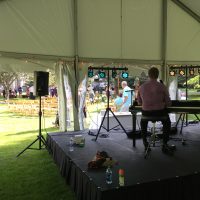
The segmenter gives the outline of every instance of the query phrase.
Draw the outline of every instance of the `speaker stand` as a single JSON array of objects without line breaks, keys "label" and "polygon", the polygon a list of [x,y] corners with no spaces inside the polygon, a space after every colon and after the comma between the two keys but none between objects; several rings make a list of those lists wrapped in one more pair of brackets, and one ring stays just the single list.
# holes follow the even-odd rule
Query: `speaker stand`
[{"label": "speaker stand", "polygon": [[[39,133],[36,139],[24,149],[15,157],[18,157],[28,149],[39,150],[41,150],[44,145],[47,149],[47,145],[46,141],[41,132],[41,119],[42,115],[41,106],[41,96],[39,96]],[[39,147],[37,148],[31,148],[32,145],[38,141],[39,143]]]}]

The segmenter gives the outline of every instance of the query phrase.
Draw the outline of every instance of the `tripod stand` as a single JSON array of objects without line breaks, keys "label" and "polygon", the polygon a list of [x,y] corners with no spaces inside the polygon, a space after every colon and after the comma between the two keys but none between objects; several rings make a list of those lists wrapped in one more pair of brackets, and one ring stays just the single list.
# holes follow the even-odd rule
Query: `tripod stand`
[{"label": "tripod stand", "polygon": [[[41,132],[41,118],[42,114],[41,107],[41,96],[39,96],[39,134],[36,139],[23,150],[16,156],[18,157],[24,152],[28,149],[29,149],[41,150],[43,145],[46,147],[47,147],[47,145],[46,141]],[[36,142],[39,141],[39,147],[38,149],[36,148],[31,148],[32,145]]]},{"label": "tripod stand", "polygon": [[[107,98],[107,107],[105,112],[100,126],[98,130],[98,132],[95,139],[94,140],[96,141],[99,135],[101,128],[103,128],[108,132],[113,129],[117,127],[117,126],[121,126],[121,127],[126,134],[128,133],[126,131],[120,122],[117,118],[114,113],[109,106],[109,101],[110,97],[109,88],[110,83],[109,80],[109,70],[111,69],[107,68],[106,68],[108,72],[107,75],[108,88],[106,89],[108,89]],[[110,129],[109,126],[109,113],[110,111],[118,123],[118,125]],[[107,128],[103,126],[103,123],[105,119],[105,118],[107,114]]]}]

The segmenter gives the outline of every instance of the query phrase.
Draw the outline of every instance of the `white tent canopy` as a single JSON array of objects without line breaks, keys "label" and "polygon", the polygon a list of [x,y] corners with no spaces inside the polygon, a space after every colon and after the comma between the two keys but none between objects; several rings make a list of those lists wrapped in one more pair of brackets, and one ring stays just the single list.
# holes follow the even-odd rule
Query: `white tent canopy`
[{"label": "white tent canopy", "polygon": [[[154,62],[163,61],[163,45],[166,41],[166,52],[165,61],[178,61],[199,62],[200,58],[199,54],[200,30],[199,21],[196,20],[173,1],[169,0],[140,0],[103,0],[99,1],[87,0],[9,0],[0,1],[0,24],[1,28],[0,35],[0,45],[1,56],[8,55],[12,56],[13,54],[24,53],[28,55],[43,55],[54,56],[54,59],[59,59],[60,57],[73,58],[77,55],[81,59],[91,58],[132,60],[133,63],[138,60],[146,60]],[[189,2],[182,0],[181,2],[185,4],[195,11],[198,15],[200,11],[200,3],[194,0]],[[163,26],[166,26],[166,40],[163,30]],[[166,16],[163,16],[164,11]]]},{"label": "white tent canopy", "polygon": [[[167,81],[167,64],[179,64],[200,65],[200,2],[196,0],[187,1],[186,0],[101,0],[11,0],[0,0],[0,71],[31,71],[51,69],[57,67],[59,80],[63,76],[62,69],[70,79],[75,82],[73,90],[75,95],[79,84],[86,73],[87,67],[91,64],[96,64],[100,63],[108,65],[130,65],[129,70],[135,70],[134,66],[140,66],[140,64],[157,64],[161,66],[163,76],[163,80]],[[66,71],[62,66],[68,66]],[[63,87],[63,83],[57,87]],[[69,73],[71,69],[74,73]]]}]

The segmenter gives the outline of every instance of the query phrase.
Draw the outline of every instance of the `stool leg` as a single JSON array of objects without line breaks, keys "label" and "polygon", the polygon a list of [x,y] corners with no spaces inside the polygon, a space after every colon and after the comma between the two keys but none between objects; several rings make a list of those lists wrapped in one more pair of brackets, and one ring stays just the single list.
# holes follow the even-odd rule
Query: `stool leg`
[{"label": "stool leg", "polygon": [[146,159],[149,154],[149,153],[151,149],[150,150],[151,142],[149,142],[147,148],[145,152],[144,158]]},{"label": "stool leg", "polygon": [[155,125],[155,121],[153,124],[153,128],[152,139],[153,147],[155,147],[156,136],[155,131],[156,126]]},{"label": "stool leg", "polygon": [[156,123],[154,122],[153,121],[152,134],[150,138],[150,142],[149,140],[148,146],[145,152],[144,158],[146,159],[148,156],[151,149],[150,148],[150,147],[152,143],[155,148],[156,135],[155,132],[156,127]]}]

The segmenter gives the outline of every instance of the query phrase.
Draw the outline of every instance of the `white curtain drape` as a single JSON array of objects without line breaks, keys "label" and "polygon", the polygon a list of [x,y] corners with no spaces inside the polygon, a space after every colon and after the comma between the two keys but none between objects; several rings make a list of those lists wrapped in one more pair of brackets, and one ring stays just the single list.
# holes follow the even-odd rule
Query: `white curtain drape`
[{"label": "white curtain drape", "polygon": [[60,130],[63,131],[67,131],[68,124],[69,126],[73,120],[74,125],[73,129],[76,130],[83,130],[84,128],[83,117],[83,109],[85,105],[85,101],[87,84],[87,71],[89,64],[86,64],[82,65],[82,63],[76,68],[74,64],[74,62],[64,62],[60,63],[57,63],[56,67],[55,68],[56,80],[58,88],[59,111],[60,125]]},{"label": "white curtain drape", "polygon": [[72,104],[74,125],[74,130],[80,130],[78,115],[78,81],[79,83],[77,73],[78,73],[76,68],[75,67],[74,63],[70,65],[69,62],[67,65],[66,62],[64,66],[66,71],[65,72],[67,75],[69,85],[71,89],[71,92],[72,96],[71,96],[73,104],[72,102]]},{"label": "white curtain drape", "polygon": [[64,131],[63,132],[67,131],[67,124],[66,126],[67,118],[67,101],[65,87],[64,80],[64,76],[63,76],[65,69],[64,71],[64,67],[61,63],[57,63],[56,68],[55,66],[56,81],[58,89],[58,99],[59,119],[60,131]]},{"label": "white curtain drape", "polygon": [[87,78],[85,75],[85,77],[82,81],[79,86],[79,91],[78,95],[79,101],[79,111],[78,116],[79,114],[79,119],[80,129],[83,130],[84,128],[84,121],[83,119],[85,118],[84,113],[85,102],[87,89]]}]

